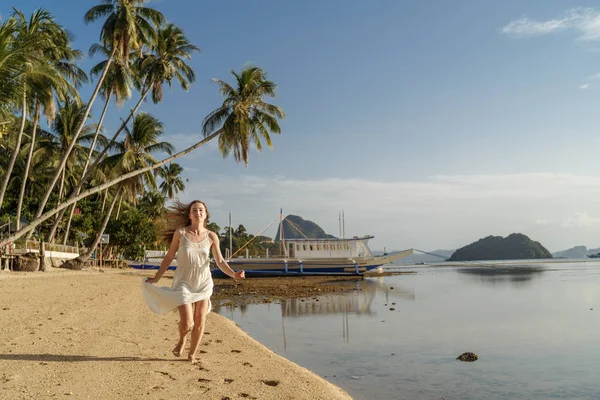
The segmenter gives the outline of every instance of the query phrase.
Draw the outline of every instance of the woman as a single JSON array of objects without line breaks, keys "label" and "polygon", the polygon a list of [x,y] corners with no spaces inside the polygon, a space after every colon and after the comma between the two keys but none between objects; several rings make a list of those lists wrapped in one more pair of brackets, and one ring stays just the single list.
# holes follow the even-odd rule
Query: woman
[{"label": "woman", "polygon": [[[171,228],[164,233],[163,238],[166,242],[170,242],[170,249],[162,261],[159,270],[153,278],[145,278],[143,285],[143,293],[150,309],[156,313],[163,314],[177,308],[180,314],[179,333],[179,340],[173,351],[174,356],[180,357],[185,345],[187,335],[191,330],[191,342],[188,359],[193,364],[197,362],[195,356],[204,332],[206,316],[211,310],[210,298],[213,291],[213,283],[209,266],[209,253],[210,249],[218,267],[227,275],[235,279],[245,279],[245,274],[243,270],[234,272],[223,258],[220,249],[218,235],[207,229],[207,223],[210,215],[205,204],[201,201],[197,200],[187,205],[176,202],[168,216]],[[159,287],[152,285],[158,282],[171,263],[177,252],[177,266],[171,287]]]}]

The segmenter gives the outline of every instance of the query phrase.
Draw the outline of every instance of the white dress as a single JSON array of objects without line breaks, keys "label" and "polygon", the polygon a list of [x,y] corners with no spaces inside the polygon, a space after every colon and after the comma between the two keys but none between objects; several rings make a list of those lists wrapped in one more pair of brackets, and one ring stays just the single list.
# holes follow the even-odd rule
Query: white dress
[{"label": "white dress", "polygon": [[211,276],[209,255],[211,242],[208,238],[209,231],[201,242],[194,242],[186,236],[185,229],[180,229],[181,234],[177,256],[177,266],[171,287],[164,286],[160,287],[154,285],[143,280],[142,291],[150,310],[161,315],[175,309],[180,305],[192,303],[202,300],[209,300],[208,313],[211,309],[210,298],[213,292],[213,281]]}]

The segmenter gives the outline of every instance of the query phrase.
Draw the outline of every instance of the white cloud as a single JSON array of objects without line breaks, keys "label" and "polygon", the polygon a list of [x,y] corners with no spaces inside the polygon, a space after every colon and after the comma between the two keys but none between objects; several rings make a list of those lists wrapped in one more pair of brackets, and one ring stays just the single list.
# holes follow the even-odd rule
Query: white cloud
[{"label": "white cloud", "polygon": [[575,32],[579,40],[588,41],[600,40],[600,11],[592,8],[573,8],[565,13],[563,17],[558,19],[542,20],[535,20],[528,17],[524,17],[509,23],[502,28],[501,32],[513,37],[520,38],[546,35],[560,31],[571,31]]},{"label": "white cloud", "polygon": [[[372,248],[418,248],[422,249],[457,248],[490,234],[505,236],[514,232],[521,232],[542,243],[552,251],[561,250],[584,242],[590,247],[600,247],[600,224],[593,215],[600,215],[600,205],[595,201],[600,195],[600,177],[545,173],[516,174],[437,176],[418,182],[328,178],[320,180],[293,179],[282,176],[260,177],[255,176],[223,177],[214,175],[206,180],[190,182],[182,198],[185,202],[197,198],[207,201],[214,222],[224,227],[229,210],[234,214],[234,224],[244,223],[249,232],[257,233],[272,220],[277,220],[281,206],[286,214],[295,214],[318,223],[329,233],[338,235],[338,211],[345,209],[347,235],[375,234]],[[266,234],[274,237],[276,229],[274,225]]]},{"label": "white cloud", "polygon": [[583,84],[579,86],[579,90],[580,89],[584,90],[589,88],[591,86],[588,84]]},{"label": "white cloud", "polygon": [[583,227],[600,226],[600,218],[591,216],[584,212],[577,212],[572,215],[566,218],[561,222],[560,226],[567,228],[576,228]]},{"label": "white cloud", "polygon": [[595,74],[589,77],[588,80],[592,80],[599,79],[600,77],[600,73],[596,73],[598,74]]}]

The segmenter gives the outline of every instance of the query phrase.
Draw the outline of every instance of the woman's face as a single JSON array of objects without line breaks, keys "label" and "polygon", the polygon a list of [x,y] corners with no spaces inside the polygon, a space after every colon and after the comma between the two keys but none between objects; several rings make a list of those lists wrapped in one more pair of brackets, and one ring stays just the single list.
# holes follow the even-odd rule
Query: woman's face
[{"label": "woman's face", "polygon": [[203,223],[206,218],[206,208],[203,203],[196,202],[191,205],[190,210],[189,216],[192,222],[199,222],[200,224],[204,224]]}]

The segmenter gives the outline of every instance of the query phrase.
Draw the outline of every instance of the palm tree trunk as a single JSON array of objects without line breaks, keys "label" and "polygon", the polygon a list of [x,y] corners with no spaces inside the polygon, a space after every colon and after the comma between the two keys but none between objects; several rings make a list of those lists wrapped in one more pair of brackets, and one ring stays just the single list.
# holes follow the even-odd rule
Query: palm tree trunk
[{"label": "palm tree trunk", "polygon": [[[79,136],[85,124],[93,104],[98,94],[105,77],[112,62],[117,49],[115,46],[108,60],[92,95],[87,105],[82,119],[65,154],[62,159],[49,186],[46,191],[46,193],[39,206],[35,216],[34,220],[41,216],[52,191],[65,167],[71,152],[76,143]],[[31,237],[31,234],[27,235]]]},{"label": "palm tree trunk", "polygon": [[102,236],[108,224],[111,215],[118,198],[120,197],[120,194],[122,187],[121,185],[115,194],[105,218],[102,226],[97,236],[92,245],[87,252],[73,260],[77,263],[81,263],[82,264],[88,261],[92,254],[95,250],[99,244]]},{"label": "palm tree trunk", "polygon": [[82,187],[89,177],[94,169],[95,169],[102,159],[102,158],[114,143],[122,131],[127,125],[131,119],[137,112],[142,103],[150,92],[151,88],[147,88],[134,108],[130,113],[127,118],[113,136],[110,141],[96,158],[94,162],[80,181],[73,193],[69,198],[70,201],[72,197],[77,196]]},{"label": "palm tree trunk", "polygon": [[39,101],[36,101],[36,105],[33,124],[31,137],[30,142],[30,147],[21,185],[20,193],[18,202],[17,206],[16,217],[16,230],[20,230],[20,224],[22,205],[30,167],[34,149],[36,133],[40,115],[41,105]]},{"label": "palm tree trunk", "polygon": [[[96,145],[97,138],[102,127],[103,121],[110,103],[110,99],[112,95],[112,89],[109,89],[106,98],[105,104],[96,129],[94,137],[93,142],[88,153],[88,156],[86,160],[80,180],[82,183],[84,178]],[[59,213],[58,217],[53,225],[48,240],[52,241],[56,232],[58,225],[64,214],[64,210]],[[64,242],[66,242],[69,233],[71,221],[73,216],[74,209],[76,208],[76,202],[71,208],[65,233],[65,237]],[[82,185],[78,185],[76,190],[72,191],[75,195],[79,195]]]},{"label": "palm tree trunk", "polygon": [[15,148],[11,156],[11,158],[7,167],[2,186],[0,189],[0,209],[2,208],[4,196],[8,185],[10,176],[16,160],[20,147],[23,133],[27,116],[27,97],[25,87],[24,89],[22,103],[22,115],[20,128],[19,133],[17,137],[17,143],[15,144]]},{"label": "palm tree trunk", "polygon": [[116,215],[116,220],[120,219],[119,218],[122,202],[123,194],[121,194],[119,201],[118,207]]},{"label": "palm tree trunk", "polygon": [[220,129],[199,142],[176,154],[150,166],[124,174],[110,181],[92,188],[56,206],[56,207],[30,222],[30,224],[6,238],[0,241],[0,247],[4,246],[13,241],[32,231],[43,222],[57,213],[84,198],[101,191],[130,178],[134,177],[151,170],[154,170],[168,163],[189,153],[215,138],[224,131]]},{"label": "palm tree trunk", "polygon": [[103,196],[103,200],[101,212],[103,213],[104,211],[107,198],[108,194],[108,189],[107,189],[104,194]]},{"label": "palm tree trunk", "polygon": [[[63,242],[62,244],[66,246],[68,238],[71,223],[75,208],[76,208],[76,203],[72,205],[70,209],[69,216],[67,224],[64,235]],[[58,224],[55,220],[55,224],[52,226],[58,226]],[[64,213],[64,209],[63,212],[61,213]]]}]

